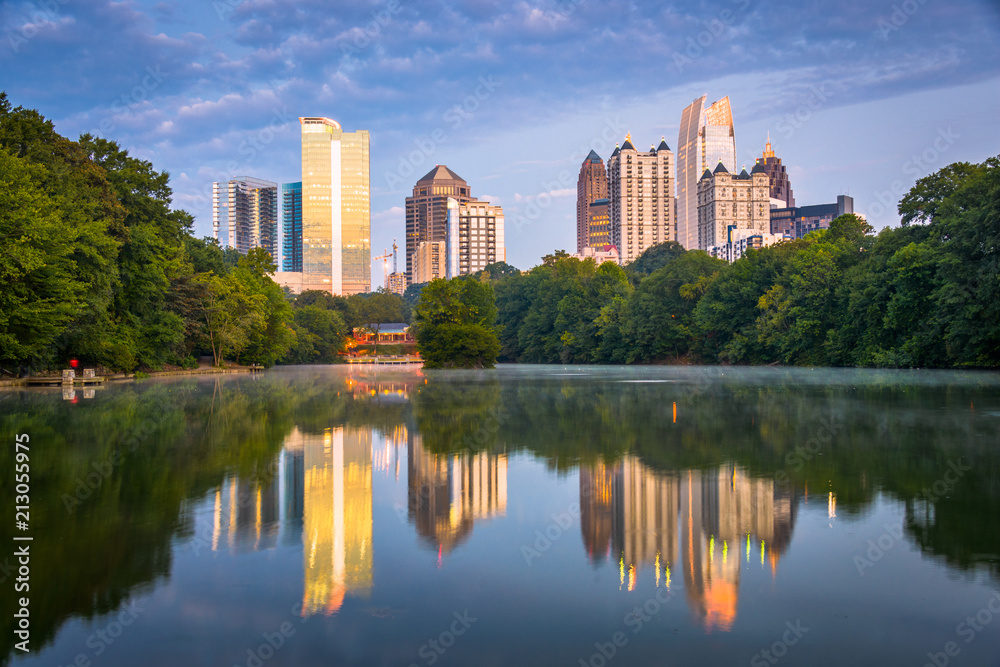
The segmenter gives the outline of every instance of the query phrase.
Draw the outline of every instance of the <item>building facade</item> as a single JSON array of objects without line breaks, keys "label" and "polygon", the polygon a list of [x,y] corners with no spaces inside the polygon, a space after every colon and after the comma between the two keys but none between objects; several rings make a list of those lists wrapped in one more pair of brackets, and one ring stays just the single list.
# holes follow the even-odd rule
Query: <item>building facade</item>
[{"label": "building facade", "polygon": [[617,249],[614,245],[608,244],[603,246],[593,247],[589,246],[572,256],[582,261],[588,259],[592,259],[599,265],[607,262],[620,263],[620,255]]},{"label": "building facade", "polygon": [[405,274],[400,272],[394,272],[389,275],[389,283],[388,288],[390,293],[403,295],[407,287]]},{"label": "building facade", "polygon": [[448,219],[448,200],[453,199],[461,203],[472,200],[471,190],[467,182],[446,166],[437,165],[417,182],[413,189],[412,196],[406,198],[406,240],[405,244],[406,262],[405,272],[408,285],[416,281],[414,274],[414,256],[420,244],[426,242],[446,242]]},{"label": "building facade", "polygon": [[303,116],[300,120],[302,136],[302,256],[303,288],[325,290],[338,295],[345,295],[368,292],[371,286],[370,218],[370,139],[368,131],[344,132],[340,124],[328,118]]},{"label": "building facade", "polygon": [[447,265],[446,241],[433,241],[420,243],[413,257],[413,284],[422,284],[435,279],[447,277]]},{"label": "building facade", "polygon": [[853,198],[847,195],[838,195],[836,203],[770,210],[770,228],[772,233],[798,239],[803,237],[812,231],[829,228],[831,222],[840,215],[854,214]]},{"label": "building facade", "polygon": [[[245,255],[252,249],[258,247],[264,248],[277,263],[278,256],[278,203],[277,184],[266,180],[244,176],[225,182],[213,182],[213,235],[215,239]],[[224,232],[224,237],[220,239],[220,232]]]},{"label": "building facade", "polygon": [[609,213],[612,244],[618,247],[621,264],[631,262],[650,246],[676,239],[673,154],[664,140],[647,152],[637,152],[629,135],[621,146],[616,148],[608,162],[609,186]]},{"label": "building facade", "polygon": [[282,229],[283,233],[282,246],[282,271],[287,272],[302,272],[302,182],[286,183],[282,185]]},{"label": "building facade", "polygon": [[745,169],[734,177],[721,161],[713,171],[706,170],[698,184],[698,248],[704,250],[726,243],[729,236],[729,230],[747,230],[760,234],[771,233],[768,176],[759,162],[748,175]]},{"label": "building facade", "polygon": [[[611,243],[610,203],[608,199],[599,199],[592,202],[588,207],[588,240],[585,247],[596,248],[601,248]],[[578,253],[584,249],[578,249]]]},{"label": "building facade", "polygon": [[706,169],[712,169],[721,161],[730,172],[735,172],[736,154],[734,126],[729,98],[725,96],[705,109],[706,96],[701,96],[683,110],[678,137],[677,152],[677,240],[687,249],[698,249],[698,195],[699,179]]},{"label": "building facade", "polygon": [[506,261],[504,215],[502,207],[490,205],[488,202],[473,200],[462,202],[456,199],[449,199],[447,203],[446,268],[446,277],[450,278],[475,273],[483,269],[489,264]]},{"label": "building facade", "polygon": [[601,245],[608,243],[608,239],[593,242],[592,220],[590,208],[599,201],[605,202],[604,213],[607,214],[608,178],[603,159],[592,149],[582,164],[578,179],[577,192],[577,252],[581,252],[586,246]]},{"label": "building facade", "polygon": [[762,165],[769,178],[769,195],[772,201],[772,205],[778,204],[776,208],[791,208],[796,206],[788,174],[780,158],[776,157],[768,137],[762,157],[758,162]]}]

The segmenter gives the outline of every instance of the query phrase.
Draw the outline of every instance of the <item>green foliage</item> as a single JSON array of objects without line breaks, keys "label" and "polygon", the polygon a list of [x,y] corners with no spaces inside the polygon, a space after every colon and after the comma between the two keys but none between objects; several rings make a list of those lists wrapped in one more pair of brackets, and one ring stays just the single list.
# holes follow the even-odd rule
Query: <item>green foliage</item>
[{"label": "green foliage", "polygon": [[649,247],[634,260],[625,267],[626,273],[633,285],[637,285],[642,279],[676,259],[684,255],[686,251],[680,243],[673,241],[669,241]]},{"label": "green foliage", "polygon": [[422,291],[416,310],[415,322],[417,346],[427,368],[493,368],[501,346],[496,331],[497,310],[493,286],[471,278],[439,279],[430,282]]}]

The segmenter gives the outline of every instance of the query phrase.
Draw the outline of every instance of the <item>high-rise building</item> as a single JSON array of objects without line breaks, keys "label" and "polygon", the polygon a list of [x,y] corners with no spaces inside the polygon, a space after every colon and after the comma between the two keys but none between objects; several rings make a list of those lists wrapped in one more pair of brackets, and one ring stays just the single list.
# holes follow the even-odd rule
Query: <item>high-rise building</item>
[{"label": "high-rise building", "polygon": [[673,154],[664,140],[647,152],[637,152],[628,134],[624,143],[614,151],[608,162],[611,243],[617,246],[622,264],[631,262],[650,246],[676,239]]},{"label": "high-rise building", "polygon": [[720,161],[713,172],[706,169],[698,184],[698,248],[704,250],[727,243],[730,230],[751,230],[758,233],[770,233],[770,204],[767,175],[762,165],[758,163],[748,175],[745,168],[734,177]]},{"label": "high-rise building", "polygon": [[446,265],[446,242],[442,241],[421,242],[414,254],[413,265],[413,284],[425,283],[438,278],[445,278],[447,274]]},{"label": "high-rise building", "polygon": [[839,216],[847,214],[854,214],[853,197],[846,195],[838,195],[836,203],[777,209],[770,209],[770,227],[772,233],[788,236],[795,239],[802,238],[810,232],[820,229],[828,229],[832,221]]},{"label": "high-rise building", "polygon": [[283,232],[282,249],[282,270],[286,272],[302,272],[302,182],[286,183],[282,185],[282,228]]},{"label": "high-rise building", "polygon": [[782,164],[782,160],[775,155],[768,137],[762,157],[758,162],[763,167],[768,176],[771,204],[776,208],[790,208],[795,207],[795,202],[786,168]]},{"label": "high-rise building", "polygon": [[[603,200],[606,205],[608,194],[608,177],[603,161],[595,151],[591,150],[581,167],[578,179],[577,192],[577,253],[581,252],[583,248],[596,245],[592,242],[593,233],[590,228],[591,218],[589,208],[599,200]],[[597,241],[597,245],[604,245],[610,241]]]},{"label": "high-rise building", "polygon": [[345,295],[371,291],[370,218],[370,156],[368,131],[344,132],[340,124],[328,118],[303,116],[300,120],[302,135],[302,203],[303,289],[318,289]]},{"label": "high-rise building", "polygon": [[404,294],[407,286],[406,281],[405,274],[400,272],[394,272],[389,275],[389,284],[388,288],[390,293],[398,294],[400,295]]},{"label": "high-rise building", "polygon": [[[588,240],[584,247],[597,248],[602,248],[607,245],[611,244],[611,230],[609,206],[609,199],[598,199],[588,204]],[[583,248],[578,248],[578,253],[582,252]]]},{"label": "high-rise building", "polygon": [[[226,182],[213,182],[213,236],[217,240],[245,255],[253,248],[262,247],[277,261],[278,217],[277,183],[246,176],[242,176]],[[225,238],[220,238],[220,233],[225,229]]]},{"label": "high-rise building", "polygon": [[450,197],[447,202],[446,267],[446,277],[450,278],[475,273],[496,262],[506,262],[504,213],[502,207],[474,199],[463,202]]},{"label": "high-rise building", "polygon": [[683,111],[679,132],[677,152],[677,240],[687,249],[698,249],[698,182],[705,169],[712,169],[721,161],[730,172],[735,172],[736,158],[734,127],[729,98],[725,97],[704,108],[706,95],[696,99]]},{"label": "high-rise building", "polygon": [[406,241],[405,245],[406,261],[405,273],[408,283],[415,283],[413,262],[418,246],[424,242],[444,242],[447,236],[448,214],[448,198],[454,199],[460,203],[470,201],[472,197],[470,188],[467,182],[446,166],[437,164],[432,170],[419,180],[414,187],[412,196],[406,198]]}]

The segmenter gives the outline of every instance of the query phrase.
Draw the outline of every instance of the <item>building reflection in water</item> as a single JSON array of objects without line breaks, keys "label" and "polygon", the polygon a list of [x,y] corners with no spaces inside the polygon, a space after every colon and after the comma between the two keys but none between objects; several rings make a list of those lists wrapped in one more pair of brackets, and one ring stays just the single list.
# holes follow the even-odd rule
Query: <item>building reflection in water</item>
[{"label": "building reflection in water", "polygon": [[741,469],[729,464],[713,470],[690,470],[677,473],[655,473],[631,455],[613,464],[599,463],[580,466],[581,528],[585,550],[596,565],[610,554],[618,561],[620,588],[634,590],[642,577],[655,586],[670,586],[679,569],[682,574],[690,609],[707,631],[731,629],[736,617],[741,560],[759,559],[761,568],[767,564],[775,576],[778,562],[791,540],[796,510],[795,498],[790,491],[774,485],[774,480],[750,477]]},{"label": "building reflection in water", "polygon": [[479,453],[468,453],[445,455],[432,453],[425,449],[421,435],[410,433],[408,441],[408,516],[427,545],[437,550],[440,555],[448,553],[471,535],[474,521],[505,515],[507,502],[507,458],[505,454]]}]

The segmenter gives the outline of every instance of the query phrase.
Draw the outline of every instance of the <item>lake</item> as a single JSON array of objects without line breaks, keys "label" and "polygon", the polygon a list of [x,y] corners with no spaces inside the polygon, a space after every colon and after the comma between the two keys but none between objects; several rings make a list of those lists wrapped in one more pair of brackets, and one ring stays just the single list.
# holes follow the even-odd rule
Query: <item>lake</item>
[{"label": "lake", "polygon": [[[14,469],[14,435],[29,433],[31,470],[30,654],[15,650],[13,547],[3,557],[5,664],[194,666],[431,665],[1000,665],[1000,373],[767,368],[502,366],[493,372],[337,367],[274,368],[262,374],[162,378],[86,391],[26,390],[0,392],[4,470]],[[16,547],[12,515],[0,535]],[[13,475],[6,474],[2,494],[13,502]]]}]

